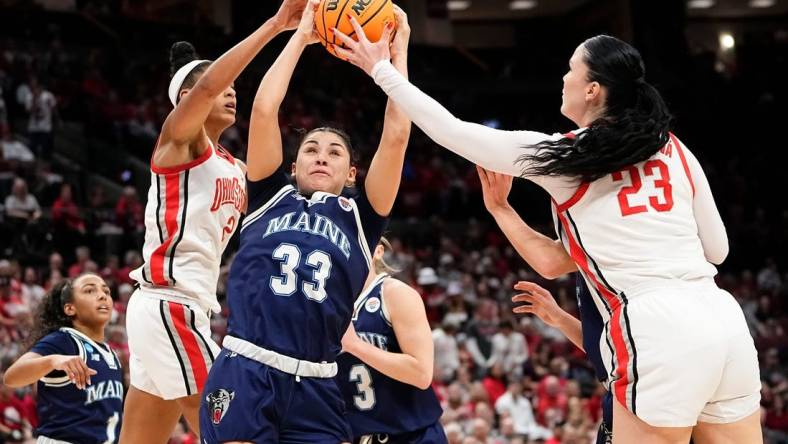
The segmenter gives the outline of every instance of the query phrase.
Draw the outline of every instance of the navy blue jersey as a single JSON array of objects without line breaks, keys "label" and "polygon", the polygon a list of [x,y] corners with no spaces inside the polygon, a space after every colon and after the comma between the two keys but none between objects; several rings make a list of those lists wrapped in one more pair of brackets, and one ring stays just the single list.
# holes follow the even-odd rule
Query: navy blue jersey
[{"label": "navy blue jersey", "polygon": [[[397,435],[422,429],[436,423],[442,414],[442,408],[432,388],[422,390],[389,377],[362,362],[356,357],[348,353],[343,353],[336,359],[339,367],[336,381],[343,395],[348,413],[347,417],[352,429],[354,437],[370,434],[382,434]],[[383,283],[387,275],[379,275],[358,298],[354,305],[353,320],[354,328],[361,339],[383,350],[395,353],[402,353],[394,331],[388,318],[383,291]]]},{"label": "navy blue jersey", "polygon": [[58,354],[80,356],[90,368],[98,372],[90,377],[92,383],[83,390],[78,389],[63,371],[54,371],[37,382],[37,409],[40,424],[36,431],[37,435],[61,441],[83,444],[93,444],[116,443],[119,435],[122,413],[124,391],[121,365],[115,353],[106,345],[97,343],[75,329],[62,327],[62,330],[51,333],[40,340],[32,347],[31,351],[43,356]]},{"label": "navy blue jersey", "polygon": [[601,381],[607,380],[607,373],[600,352],[599,342],[604,330],[604,322],[597,308],[582,276],[578,273],[576,277],[576,292],[583,335],[583,346],[588,359],[594,367],[597,378]]},{"label": "navy blue jersey", "polygon": [[372,259],[371,252],[378,243],[387,219],[375,213],[363,193],[355,199],[317,191],[310,197],[303,196],[289,183],[285,174],[280,171],[259,182],[249,182],[249,212],[241,227],[240,247],[231,268],[228,284],[228,302],[230,310],[228,334],[291,357],[312,362],[333,362],[341,348],[341,338],[349,325],[354,300],[363,288]]}]

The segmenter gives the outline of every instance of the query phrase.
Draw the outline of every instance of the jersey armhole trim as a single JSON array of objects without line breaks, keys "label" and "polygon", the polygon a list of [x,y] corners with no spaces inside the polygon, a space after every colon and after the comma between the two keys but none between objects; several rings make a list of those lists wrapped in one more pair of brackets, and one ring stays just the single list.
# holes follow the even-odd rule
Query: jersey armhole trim
[{"label": "jersey armhole trim", "polygon": [[262,206],[253,212],[248,214],[241,225],[241,232],[248,226],[262,217],[265,213],[268,210],[295,189],[292,185],[289,184],[284,186]]},{"label": "jersey armhole trim", "polygon": [[680,143],[673,133],[669,133],[670,140],[676,148],[678,152],[682,165],[689,182],[692,192],[693,199],[695,195],[695,190],[694,181],[685,155]]},{"label": "jersey armhole trim", "polygon": [[169,167],[160,167],[155,165],[153,159],[158,148],[160,137],[157,141],[153,151],[151,155],[150,164],[151,171],[156,174],[168,175],[171,174],[176,174],[195,167],[207,161],[213,155],[213,146],[209,143],[200,156],[189,162]]},{"label": "jersey armhole trim", "polygon": [[576,190],[572,196],[565,202],[560,204],[554,200],[552,201],[555,203],[556,209],[559,213],[567,210],[573,206],[580,201],[587,191],[590,186],[590,182],[583,182]]}]

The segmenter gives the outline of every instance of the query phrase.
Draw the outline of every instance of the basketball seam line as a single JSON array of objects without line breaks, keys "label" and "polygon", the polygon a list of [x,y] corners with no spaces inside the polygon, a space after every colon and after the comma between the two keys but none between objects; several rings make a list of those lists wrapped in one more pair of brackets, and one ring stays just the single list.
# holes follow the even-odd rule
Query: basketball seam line
[{"label": "basketball seam line", "polygon": [[[336,22],[334,26],[335,30],[337,27],[342,17],[342,13],[343,13],[347,5],[351,0],[346,0],[338,14]],[[333,35],[332,40],[332,44],[335,45],[336,43],[336,33],[332,33]],[[344,45],[341,46],[344,47]]]},{"label": "basketball seam line", "polygon": [[[387,1],[384,1],[375,13],[374,13],[363,23],[361,25],[362,28],[368,23],[379,13],[380,13],[387,3]],[[347,37],[352,37],[355,33],[355,29],[354,31]]]}]

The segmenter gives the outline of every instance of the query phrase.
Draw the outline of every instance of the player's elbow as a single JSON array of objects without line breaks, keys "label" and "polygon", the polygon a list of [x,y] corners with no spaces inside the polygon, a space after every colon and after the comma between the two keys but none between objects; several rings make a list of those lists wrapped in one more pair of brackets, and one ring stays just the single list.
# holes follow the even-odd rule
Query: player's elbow
[{"label": "player's elbow", "polygon": [[534,268],[536,272],[545,279],[552,280],[556,279],[568,273],[566,264],[561,261],[553,260],[549,260]]},{"label": "player's elbow", "polygon": [[15,372],[11,368],[3,374],[3,384],[11,388],[18,388],[22,387],[27,384],[23,384],[17,376]]},{"label": "player's elbow", "polygon": [[271,118],[278,118],[279,104],[272,103],[270,100],[255,100],[255,101],[252,107],[252,115],[256,118],[268,119]]},{"label": "player's elbow", "polygon": [[420,372],[418,376],[414,382],[414,386],[422,390],[425,390],[430,387],[433,377],[433,373],[432,369],[427,370],[425,369]]},{"label": "player's elbow", "polygon": [[710,251],[706,252],[706,259],[710,262],[715,265],[720,265],[726,259],[729,252],[729,247],[726,241],[726,243],[718,248],[714,251]]}]

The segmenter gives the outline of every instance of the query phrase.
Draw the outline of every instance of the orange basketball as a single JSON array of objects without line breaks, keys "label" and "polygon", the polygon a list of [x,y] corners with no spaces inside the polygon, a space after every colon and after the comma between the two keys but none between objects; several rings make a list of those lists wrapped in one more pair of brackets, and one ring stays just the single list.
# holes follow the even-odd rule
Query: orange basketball
[{"label": "orange basketball", "polygon": [[353,39],[358,40],[351,23],[347,16],[349,14],[353,16],[363,28],[366,35],[370,41],[375,42],[379,40],[387,23],[396,21],[391,0],[322,0],[315,16],[315,23],[318,35],[321,42],[332,55],[337,56],[331,47],[332,45],[344,46],[334,35],[331,28],[336,28]]}]

